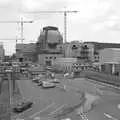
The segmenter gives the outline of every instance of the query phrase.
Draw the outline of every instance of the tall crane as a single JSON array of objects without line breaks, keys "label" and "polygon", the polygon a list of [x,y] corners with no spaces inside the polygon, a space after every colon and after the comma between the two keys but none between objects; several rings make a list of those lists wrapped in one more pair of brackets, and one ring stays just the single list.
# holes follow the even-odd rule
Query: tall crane
[{"label": "tall crane", "polygon": [[72,11],[66,10],[64,11],[44,11],[30,12],[27,13],[39,14],[42,13],[42,14],[49,13],[63,13],[64,15],[64,42],[67,42],[67,13],[76,13],[80,11]]},{"label": "tall crane", "polygon": [[[16,40],[16,45],[17,43],[17,41],[22,39],[20,38],[16,38],[18,37],[14,38],[0,38],[0,40]],[[24,41],[24,38],[23,39]]]},{"label": "tall crane", "polygon": [[29,21],[23,20],[23,19],[22,17],[20,21],[0,21],[0,23],[20,23],[21,25],[21,42],[23,43],[24,38],[23,37],[23,31],[24,33],[23,28],[23,24],[26,23],[33,23],[33,21]]}]

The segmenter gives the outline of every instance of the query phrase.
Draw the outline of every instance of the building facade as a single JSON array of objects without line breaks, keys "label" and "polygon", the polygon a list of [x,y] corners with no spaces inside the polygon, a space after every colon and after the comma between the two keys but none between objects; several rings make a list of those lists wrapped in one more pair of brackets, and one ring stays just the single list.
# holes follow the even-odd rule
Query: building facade
[{"label": "building facade", "polygon": [[0,62],[3,62],[5,57],[5,51],[2,43],[0,43]]},{"label": "building facade", "polygon": [[26,61],[34,61],[35,59],[34,55],[36,51],[36,47],[34,43],[31,43],[27,44],[16,44],[16,57],[17,61],[21,62]]},{"label": "building facade", "polygon": [[108,48],[100,50],[99,55],[100,59],[99,57],[99,61],[101,66],[101,71],[106,73],[113,74],[119,74],[120,72],[120,49],[118,48]]},{"label": "building facade", "polygon": [[75,58],[57,58],[53,63],[53,67],[57,69],[59,71],[63,71],[65,73],[71,73],[73,70],[73,64],[76,63],[77,63],[77,59]]}]

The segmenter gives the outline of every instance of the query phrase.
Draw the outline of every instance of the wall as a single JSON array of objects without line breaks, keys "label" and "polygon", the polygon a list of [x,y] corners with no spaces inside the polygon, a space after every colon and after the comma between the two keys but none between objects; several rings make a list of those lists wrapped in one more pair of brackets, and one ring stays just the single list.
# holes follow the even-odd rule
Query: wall
[{"label": "wall", "polygon": [[[52,65],[55,59],[63,57],[63,55],[61,54],[39,54],[38,57],[38,61],[37,62],[42,65],[46,66],[46,61],[50,61],[51,63],[50,67]],[[49,66],[49,65],[48,64],[48,66]]]},{"label": "wall", "polygon": [[[102,64],[107,63],[118,62],[120,58],[120,52],[118,53],[118,51],[114,51],[116,50],[109,48],[105,48],[107,49],[103,49],[99,51],[99,62]],[[118,55],[118,58],[117,56]]]},{"label": "wall", "polygon": [[1,43],[0,48],[0,61],[1,63],[4,59],[5,55],[5,51],[3,45]]},{"label": "wall", "polygon": [[22,58],[25,60],[32,60],[32,62],[34,58],[34,54],[36,51],[36,47],[34,43],[29,43],[31,44],[16,44],[16,57],[17,59]]},{"label": "wall", "polygon": [[72,67],[73,63],[76,63],[77,61],[77,59],[75,58],[58,58],[53,62],[53,66],[57,68],[57,69],[61,71],[61,70],[65,72],[65,73],[68,72],[70,72],[68,73],[72,72]]}]

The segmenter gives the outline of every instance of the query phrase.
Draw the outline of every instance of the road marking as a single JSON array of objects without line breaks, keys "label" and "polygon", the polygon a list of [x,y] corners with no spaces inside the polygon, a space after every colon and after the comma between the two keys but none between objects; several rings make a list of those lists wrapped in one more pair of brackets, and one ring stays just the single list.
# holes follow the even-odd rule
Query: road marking
[{"label": "road marking", "polygon": [[115,120],[120,120],[106,113],[104,113],[105,116],[110,119]]},{"label": "road marking", "polygon": [[44,111],[47,110],[47,109],[55,104],[55,102],[52,103],[40,111],[35,113],[31,116],[28,117],[32,118],[38,114],[39,114]]},{"label": "road marking", "polygon": [[64,107],[66,105],[64,104],[59,107],[54,111],[47,115],[52,115],[53,114]]}]

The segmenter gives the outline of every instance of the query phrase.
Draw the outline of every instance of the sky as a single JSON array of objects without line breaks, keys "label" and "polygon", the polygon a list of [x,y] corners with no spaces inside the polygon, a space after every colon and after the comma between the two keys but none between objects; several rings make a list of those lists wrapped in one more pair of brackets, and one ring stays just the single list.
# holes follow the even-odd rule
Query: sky
[{"label": "sky", "polygon": [[[63,13],[38,13],[36,12],[43,11],[64,11],[62,10],[79,11],[76,13],[68,13],[67,16],[67,41],[79,40],[85,42],[83,41],[88,41],[105,42],[120,43],[119,38],[120,40],[120,6],[120,0],[0,0],[0,21],[17,21],[21,20],[21,18],[26,21],[33,21],[33,23],[25,23],[24,26],[24,39],[25,37],[24,43],[36,42],[42,28],[49,25],[49,26],[53,26],[58,27],[62,35],[64,35],[64,17]],[[15,52],[16,37],[21,39],[20,28],[21,28],[20,24],[16,23],[4,23],[0,22],[0,42],[2,42],[4,46],[6,55],[10,55]],[[22,41],[18,40],[18,44]]]}]

